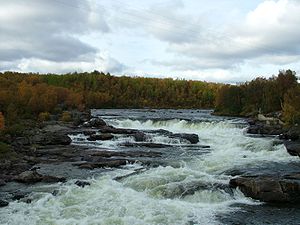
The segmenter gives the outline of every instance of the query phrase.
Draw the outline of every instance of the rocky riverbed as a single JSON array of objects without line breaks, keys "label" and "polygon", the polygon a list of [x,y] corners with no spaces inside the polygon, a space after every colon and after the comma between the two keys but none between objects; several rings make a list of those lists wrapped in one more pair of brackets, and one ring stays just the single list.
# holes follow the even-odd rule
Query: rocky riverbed
[{"label": "rocky riverbed", "polygon": [[[154,198],[173,199],[181,199],[185,201],[195,201],[195,195],[201,203],[205,194],[212,199],[207,201],[225,202],[231,201],[232,208],[242,208],[235,212],[235,219],[231,217],[232,213],[220,212],[216,218],[223,224],[237,224],[245,218],[245,212],[250,211],[252,219],[248,218],[249,223],[262,224],[269,219],[259,221],[255,218],[268,208],[278,210],[277,204],[288,204],[285,208],[272,217],[269,221],[287,221],[287,218],[280,218],[283,214],[288,216],[288,209],[293,209],[296,214],[300,215],[297,205],[300,201],[300,165],[297,158],[299,150],[299,138],[297,131],[291,129],[285,130],[281,127],[274,127],[257,122],[250,121],[249,126],[244,121],[233,118],[212,118],[206,113],[190,111],[171,111],[137,112],[133,110],[130,117],[116,111],[117,116],[108,110],[98,114],[94,112],[93,117],[87,116],[83,117],[81,124],[64,123],[55,121],[45,123],[42,127],[33,129],[12,141],[13,149],[17,153],[14,159],[6,159],[1,161],[0,188],[0,206],[6,208],[11,203],[17,207],[14,202],[22,202],[29,204],[37,200],[34,193],[38,193],[41,189],[54,197],[61,194],[60,186],[55,185],[65,183],[88,189],[96,184],[91,178],[100,177],[109,172],[129,170],[125,173],[116,173],[112,180],[136,191],[146,193]],[[240,196],[240,191],[247,197],[254,199],[253,206],[250,206],[244,196]],[[255,200],[272,204],[265,207],[257,206]],[[295,157],[289,157],[282,151],[284,143],[286,151]],[[206,221],[203,219],[195,218],[191,221]],[[297,224],[293,218],[292,222],[286,224]],[[201,206],[199,210],[205,211]]]}]

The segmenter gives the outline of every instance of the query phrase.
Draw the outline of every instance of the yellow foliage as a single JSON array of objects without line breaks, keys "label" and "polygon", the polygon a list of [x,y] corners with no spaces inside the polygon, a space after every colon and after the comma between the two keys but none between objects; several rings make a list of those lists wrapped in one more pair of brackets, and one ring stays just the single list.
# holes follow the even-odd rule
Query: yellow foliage
[{"label": "yellow foliage", "polygon": [[47,121],[50,119],[50,113],[46,112],[42,112],[38,115],[38,119],[40,122]]},{"label": "yellow foliage", "polygon": [[61,117],[60,120],[64,122],[70,122],[72,120],[72,116],[71,116],[70,112],[66,111],[64,112],[63,112]]},{"label": "yellow foliage", "polygon": [[2,112],[0,112],[0,130],[3,130],[5,128],[5,124],[4,115],[3,116]]}]

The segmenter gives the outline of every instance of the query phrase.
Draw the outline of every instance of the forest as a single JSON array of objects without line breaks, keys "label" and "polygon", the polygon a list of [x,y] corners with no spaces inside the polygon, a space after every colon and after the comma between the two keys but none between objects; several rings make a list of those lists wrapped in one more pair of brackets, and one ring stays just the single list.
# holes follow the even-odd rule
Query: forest
[{"label": "forest", "polygon": [[219,115],[238,116],[249,116],[258,112],[267,113],[282,111],[282,118],[289,124],[300,123],[300,87],[297,81],[296,73],[290,70],[280,71],[278,75],[268,79],[260,77],[240,85],[234,85],[185,80],[135,77],[118,77],[96,71],[89,73],[71,73],[62,75],[9,72],[0,73],[0,130],[15,123],[21,119],[30,119],[47,120],[51,114],[63,113],[69,110],[76,109],[81,111],[92,108],[188,108],[215,109],[215,113]]}]

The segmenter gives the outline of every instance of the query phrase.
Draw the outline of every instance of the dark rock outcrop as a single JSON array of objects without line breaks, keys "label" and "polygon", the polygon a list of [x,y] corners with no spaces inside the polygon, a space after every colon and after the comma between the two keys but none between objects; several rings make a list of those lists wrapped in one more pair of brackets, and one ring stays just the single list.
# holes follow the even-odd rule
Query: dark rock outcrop
[{"label": "dark rock outcrop", "polygon": [[300,203],[300,174],[293,174],[295,175],[281,176],[283,177],[269,176],[247,176],[235,178],[230,180],[230,185],[233,189],[237,187],[248,197],[266,202],[295,202]]},{"label": "dark rock outcrop", "polygon": [[67,180],[63,177],[58,177],[43,175],[40,174],[36,171],[35,170],[33,171],[28,170],[18,175],[13,179],[18,182],[27,184],[31,184],[39,182],[49,182],[47,183],[56,182],[64,182]]},{"label": "dark rock outcrop", "polygon": [[125,142],[127,143],[122,143],[121,146],[128,147],[139,147],[154,148],[162,148],[173,147],[170,145],[158,143],[146,142],[133,143]]},{"label": "dark rock outcrop", "polygon": [[90,183],[86,181],[77,180],[75,183],[76,185],[80,187],[84,187],[88,185],[90,185]]},{"label": "dark rock outcrop", "polygon": [[299,156],[300,158],[300,141],[284,141],[284,144],[289,154],[293,156]]},{"label": "dark rock outcrop", "polygon": [[107,160],[99,162],[87,162],[79,164],[78,165],[79,168],[84,169],[104,168],[108,167],[110,168],[114,168],[119,167],[123,165],[126,165],[127,161],[124,159],[117,159],[115,160]]},{"label": "dark rock outcrop", "polygon": [[133,134],[133,136],[136,142],[142,142],[146,141],[146,134],[142,132],[137,132]]},{"label": "dark rock outcrop", "polygon": [[182,140],[186,140],[190,142],[192,144],[197,144],[199,141],[199,136],[196,134],[180,133],[177,133],[169,135],[170,138],[177,138]]},{"label": "dark rock outcrop", "polygon": [[5,185],[6,183],[4,180],[0,179],[0,187]]},{"label": "dark rock outcrop", "polygon": [[10,204],[6,201],[0,199],[0,208],[3,207],[5,207],[9,205]]},{"label": "dark rock outcrop", "polygon": [[89,136],[91,137],[87,138],[87,140],[92,141],[103,140],[101,141],[110,140],[114,138],[115,137],[111,134],[109,133],[106,133],[102,134],[93,134]]},{"label": "dark rock outcrop", "polygon": [[253,122],[253,120],[250,124],[250,125],[247,130],[247,133],[252,134],[269,135],[279,135],[283,133],[283,129],[282,125],[278,124],[273,125],[269,124],[264,123],[266,122],[258,121]]},{"label": "dark rock outcrop", "polygon": [[294,126],[289,128],[288,127],[287,131],[286,131],[279,136],[279,138],[285,140],[296,141],[300,139],[300,128],[298,126]]},{"label": "dark rock outcrop", "polygon": [[31,143],[42,145],[69,145],[72,141],[70,137],[66,134],[58,132],[53,133],[47,132],[43,133],[42,133],[35,135],[32,139]]},{"label": "dark rock outcrop", "polygon": [[99,118],[92,118],[92,119],[84,124],[85,127],[89,127],[100,128],[107,125],[105,121],[103,119]]}]

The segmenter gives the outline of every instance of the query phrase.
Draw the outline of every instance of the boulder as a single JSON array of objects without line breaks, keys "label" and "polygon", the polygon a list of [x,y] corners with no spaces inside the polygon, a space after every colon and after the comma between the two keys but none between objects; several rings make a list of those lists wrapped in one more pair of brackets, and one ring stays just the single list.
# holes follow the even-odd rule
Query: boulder
[{"label": "boulder", "polygon": [[10,204],[6,201],[0,199],[0,207],[5,207],[9,205]]},{"label": "boulder", "polygon": [[139,147],[154,148],[164,148],[171,147],[171,145],[163,144],[159,143],[145,142],[133,143],[125,142],[127,143],[122,143],[121,146],[128,147]]},{"label": "boulder", "polygon": [[75,183],[77,186],[81,187],[85,187],[86,185],[90,185],[90,183],[86,181],[77,180]]},{"label": "boulder", "polygon": [[284,144],[289,154],[293,156],[299,156],[300,158],[300,141],[284,141]]},{"label": "boulder", "polygon": [[6,185],[6,182],[4,180],[0,179],[0,187]]},{"label": "boulder", "polygon": [[230,180],[230,187],[234,188],[238,187],[246,196],[255,199],[266,202],[283,202],[288,203],[300,202],[300,182],[299,178],[300,174],[295,174],[297,175],[279,177],[273,176],[247,176],[235,178]]},{"label": "boulder", "polygon": [[31,139],[31,143],[35,144],[44,145],[69,145],[72,141],[70,137],[66,134],[62,132],[41,132],[41,133],[34,135]]},{"label": "boulder", "polygon": [[89,127],[100,128],[104,126],[107,126],[106,122],[102,119],[100,118],[92,118],[92,119],[84,124],[85,127]]},{"label": "boulder", "polygon": [[79,164],[78,165],[80,169],[86,169],[103,168],[108,167],[113,168],[118,167],[124,165],[126,165],[126,160],[122,159],[118,159],[114,160],[107,160],[100,162],[91,162],[93,163],[88,162]]},{"label": "boulder", "polygon": [[86,139],[90,141],[103,140],[101,141],[110,140],[114,138],[115,137],[111,134],[109,133],[106,133],[102,134],[96,134],[90,135],[90,137]]},{"label": "boulder", "polygon": [[38,172],[34,170],[32,171],[28,170],[28,171],[23,172],[20,174],[16,176],[14,180],[18,182],[27,184],[31,184],[39,182],[45,182],[49,183],[54,182],[64,182],[67,180],[63,177],[59,177],[44,175],[39,174]]},{"label": "boulder", "polygon": [[141,132],[136,132],[138,133],[134,133],[133,136],[136,142],[142,142],[146,141],[146,137],[145,133]]},{"label": "boulder", "polygon": [[83,131],[83,134],[86,136],[88,136],[96,134],[96,131],[90,130],[87,130]]},{"label": "boulder", "polygon": [[182,140],[186,140],[190,142],[192,144],[197,144],[199,141],[199,136],[196,134],[180,133],[174,133],[176,134],[172,134],[168,137],[173,138],[178,138]]},{"label": "boulder", "polygon": [[141,132],[135,129],[128,129],[120,128],[116,128],[112,126],[104,126],[100,128],[100,132],[103,133],[121,134],[135,134],[139,132]]},{"label": "boulder", "polygon": [[28,183],[26,184],[41,182],[43,178],[43,176],[37,172],[35,171],[26,171],[24,172],[23,172],[17,176],[15,177],[15,181],[22,183]]},{"label": "boulder", "polygon": [[31,193],[29,192],[24,192],[18,191],[14,193],[13,192],[12,200],[18,200],[22,199],[26,197]]},{"label": "boulder", "polygon": [[290,128],[289,129],[278,137],[281,139],[293,141],[296,141],[300,139],[300,128],[296,126]]},{"label": "boulder", "polygon": [[249,123],[250,126],[247,129],[247,133],[252,134],[269,135],[279,135],[283,133],[284,132],[283,127],[281,124],[265,124],[267,123],[260,121],[256,121],[254,120]]}]

